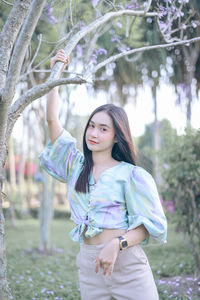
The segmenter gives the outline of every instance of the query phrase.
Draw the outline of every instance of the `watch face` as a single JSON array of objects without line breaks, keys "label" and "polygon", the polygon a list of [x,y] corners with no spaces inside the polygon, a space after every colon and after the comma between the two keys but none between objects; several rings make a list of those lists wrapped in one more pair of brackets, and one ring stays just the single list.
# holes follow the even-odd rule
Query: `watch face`
[{"label": "watch face", "polygon": [[126,248],[128,245],[127,241],[125,240],[126,241],[122,241],[121,246],[122,244],[122,248]]}]

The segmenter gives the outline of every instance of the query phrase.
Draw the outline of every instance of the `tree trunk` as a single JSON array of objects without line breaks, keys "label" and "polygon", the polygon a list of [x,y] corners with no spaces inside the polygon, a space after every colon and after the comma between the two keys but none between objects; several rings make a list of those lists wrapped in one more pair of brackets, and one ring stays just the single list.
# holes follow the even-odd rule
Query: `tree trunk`
[{"label": "tree trunk", "polygon": [[7,148],[4,142],[4,137],[6,126],[4,122],[6,122],[7,116],[5,118],[4,114],[7,114],[7,106],[6,103],[1,103],[0,101],[0,299],[5,300],[7,300],[9,296],[9,292],[6,273],[6,262],[5,241],[4,239],[5,235],[5,222],[3,213],[2,202],[3,202],[2,195],[3,182],[4,178],[4,167],[6,159],[7,153]]},{"label": "tree trunk", "polygon": [[159,123],[157,117],[157,90],[156,86],[153,86],[153,91],[152,89],[153,94],[154,110],[154,115],[155,117],[153,127],[153,146],[155,153],[154,152],[153,167],[153,175],[157,184],[160,184],[161,182],[161,175],[159,169],[159,164],[158,153],[157,153],[160,149],[160,140],[159,127]]},{"label": "tree trunk", "polygon": [[16,222],[15,212],[13,202],[14,197],[15,199],[15,193],[17,192],[16,179],[16,170],[15,166],[16,166],[15,162],[14,147],[13,143],[13,139],[11,137],[9,145],[9,153],[8,157],[9,163],[9,171],[10,181],[9,179],[10,184],[10,186],[9,184],[10,189],[8,188],[8,184],[6,180],[5,181],[5,189],[9,203],[9,215],[12,226],[16,228],[17,227]]},{"label": "tree trunk", "polygon": [[53,180],[44,170],[43,173],[43,189],[41,193],[39,194],[41,195],[40,200],[39,218],[40,220],[40,239],[41,237],[40,250],[41,250],[45,252],[49,250],[50,246],[50,226],[53,215],[53,203],[55,184],[55,180]]},{"label": "tree trunk", "polygon": [[189,70],[187,74],[186,75],[186,92],[187,102],[186,107],[187,111],[186,109],[187,121],[187,126],[191,126],[191,110],[193,97],[192,96],[192,80],[194,75],[194,71],[192,69],[190,72]]},{"label": "tree trunk", "polygon": [[30,118],[30,111],[28,115],[26,120],[27,122],[28,137],[27,140],[27,147],[28,157],[26,165],[27,176],[26,187],[27,185],[26,194],[26,214],[29,215],[30,215],[31,206],[32,192],[32,187],[33,183],[31,171],[31,147],[32,149],[31,141],[33,132],[32,129]]},{"label": "tree trunk", "polygon": [[[25,156],[24,151],[22,148],[20,155],[19,165],[18,172],[18,191],[20,199],[22,199],[22,210],[25,210],[26,205],[25,202],[25,190],[24,177],[25,161]],[[22,140],[22,146],[24,142]]]},{"label": "tree trunk", "polygon": [[[5,220],[3,215],[2,206],[2,190],[3,182],[1,177],[0,180],[0,299],[4,300],[8,300],[9,298],[9,293],[7,280],[6,267],[6,259],[5,242],[4,237],[5,239],[5,230],[4,232],[5,224]],[[1,172],[0,177],[2,174]]]},{"label": "tree trunk", "polygon": [[[9,215],[11,223],[14,228],[18,228],[17,227],[16,221],[15,208],[11,199],[9,195],[8,197],[9,192],[8,189],[8,184],[6,179],[4,182],[6,196],[9,203]],[[12,189],[11,192],[12,194]]]},{"label": "tree trunk", "polygon": [[186,108],[187,126],[191,126],[191,110],[193,97],[192,94],[192,81],[194,77],[195,69],[196,64],[199,56],[200,47],[198,45],[190,49],[188,49],[184,46],[182,46],[184,58],[186,69],[186,73],[185,78],[186,88],[185,93],[187,101]]},{"label": "tree trunk", "polygon": [[15,161],[14,149],[13,140],[11,137],[9,145],[9,157],[8,155],[9,161],[9,165],[10,183],[11,188],[11,192],[15,192],[16,190],[16,178]]},{"label": "tree trunk", "polygon": [[8,113],[8,109],[9,105],[8,103],[4,103],[0,101],[0,299],[4,300],[8,300],[9,298],[9,292],[7,280],[6,267],[7,269],[6,262],[5,240],[4,238],[5,236],[5,222],[3,213],[2,202],[2,192],[4,177],[4,167],[6,159],[7,153],[7,149],[8,145],[5,143],[6,121],[7,123]]}]

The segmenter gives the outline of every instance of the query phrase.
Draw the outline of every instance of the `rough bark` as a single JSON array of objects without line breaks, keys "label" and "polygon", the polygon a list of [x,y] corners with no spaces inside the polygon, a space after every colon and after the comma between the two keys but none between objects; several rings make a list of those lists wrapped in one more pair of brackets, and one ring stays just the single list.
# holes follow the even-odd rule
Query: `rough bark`
[{"label": "rough bark", "polygon": [[0,299],[4,300],[8,300],[9,298],[9,294],[8,285],[6,277],[6,259],[5,240],[5,230],[4,232],[5,225],[5,221],[2,209],[2,180],[0,180]]},{"label": "rough bark", "polygon": [[[6,127],[7,123],[8,113],[13,97],[15,88],[27,48],[29,46],[31,38],[40,16],[45,2],[45,0],[35,0],[33,1],[16,1],[11,13],[11,16],[5,24],[1,35],[0,52],[1,55],[0,60],[0,74],[1,78],[0,93],[0,299],[7,300],[9,292],[6,276],[6,259],[5,252],[4,229],[4,217],[2,211],[2,197],[3,173],[3,169],[7,154],[8,140],[5,140]],[[28,13],[18,38],[17,35],[23,22],[30,4],[31,2],[31,6]],[[16,24],[16,29],[11,33],[9,39],[9,32],[14,23]],[[12,46],[15,42],[15,46],[12,53],[12,58],[10,59],[12,48]],[[5,49],[6,42],[8,46],[8,50]],[[8,61],[10,61],[9,70],[8,67]],[[20,14],[20,10],[22,10],[22,17]],[[22,4],[20,9],[20,4]],[[17,37],[17,41],[15,41]]]},{"label": "rough bark", "polygon": [[4,141],[6,126],[7,114],[8,116],[9,103],[5,103],[3,100],[3,91],[4,85],[6,81],[6,77],[8,69],[8,65],[10,60],[10,56],[15,42],[20,29],[22,25],[27,14],[27,12],[30,6],[31,0],[24,1],[20,0],[15,1],[14,5],[8,18],[4,26],[0,35],[0,158],[1,164],[0,162],[0,167],[4,165],[3,160],[4,162],[7,154],[6,151],[6,145]]},{"label": "rough bark", "polygon": [[[50,82],[42,84],[39,85],[32,88],[26,92],[17,100],[15,102],[11,107],[9,112],[7,125],[6,140],[9,140],[13,127],[15,123],[20,116],[23,111],[30,103],[46,94],[54,87],[58,85],[65,84],[77,84],[86,83],[87,81],[77,76],[73,79],[69,79],[63,78]],[[1,117],[1,113],[0,111],[0,115]]]},{"label": "rough bark", "polygon": [[43,7],[46,1],[47,0],[34,0],[31,4],[30,10],[29,10],[26,18],[14,47],[7,76],[5,87],[3,93],[2,99],[4,102],[7,101],[11,101],[13,98],[15,90],[15,87],[19,77],[24,58],[29,45],[36,26],[38,22],[40,16],[42,12]]},{"label": "rough bark", "polygon": [[9,62],[12,49],[15,42],[20,29],[23,23],[26,16],[31,3],[31,0],[24,1],[20,0],[16,0],[18,1],[14,1],[14,5],[4,26],[1,32],[0,37],[0,88],[4,87]]},{"label": "rough bark", "polygon": [[24,57],[31,40],[32,35],[36,26],[46,0],[34,0],[32,2],[26,18],[14,47],[6,79],[6,83],[1,92],[0,105],[0,160],[4,161],[6,156],[6,148],[7,144],[5,138],[6,126],[9,108],[13,98],[16,84],[19,76]]}]

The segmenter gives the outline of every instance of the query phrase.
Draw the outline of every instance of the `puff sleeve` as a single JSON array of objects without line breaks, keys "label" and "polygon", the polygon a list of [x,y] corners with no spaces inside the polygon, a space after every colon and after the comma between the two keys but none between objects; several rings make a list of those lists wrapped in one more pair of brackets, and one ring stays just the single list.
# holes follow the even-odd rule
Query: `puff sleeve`
[{"label": "puff sleeve", "polygon": [[64,129],[61,134],[52,145],[50,140],[39,156],[40,164],[50,175],[62,182],[67,182],[75,169],[75,168],[79,168],[82,166],[84,159],[83,153],[76,148],[76,139],[72,135]]},{"label": "puff sleeve", "polygon": [[127,207],[128,219],[128,230],[134,229],[140,225],[143,224],[149,233],[149,236],[141,244],[148,244],[150,240],[155,242],[162,243],[166,243],[167,229],[167,222],[160,200],[155,182],[152,176],[144,169],[135,165],[126,183],[125,192],[125,198]]}]

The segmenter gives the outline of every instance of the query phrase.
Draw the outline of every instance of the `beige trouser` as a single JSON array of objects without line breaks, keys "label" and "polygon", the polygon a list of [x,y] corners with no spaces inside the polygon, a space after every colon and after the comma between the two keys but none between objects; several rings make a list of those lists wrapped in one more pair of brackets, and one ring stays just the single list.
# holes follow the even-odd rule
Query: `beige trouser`
[{"label": "beige trouser", "polygon": [[110,299],[119,300],[157,300],[159,299],[157,290],[150,266],[146,255],[140,245],[135,246],[119,252],[119,254],[115,263],[114,270],[112,276],[107,275],[103,275],[102,267],[98,273],[95,272],[95,265],[94,261],[98,254],[105,244],[93,245],[81,244],[80,251],[77,256],[76,261],[79,277],[81,297],[82,300],[112,300]]}]

